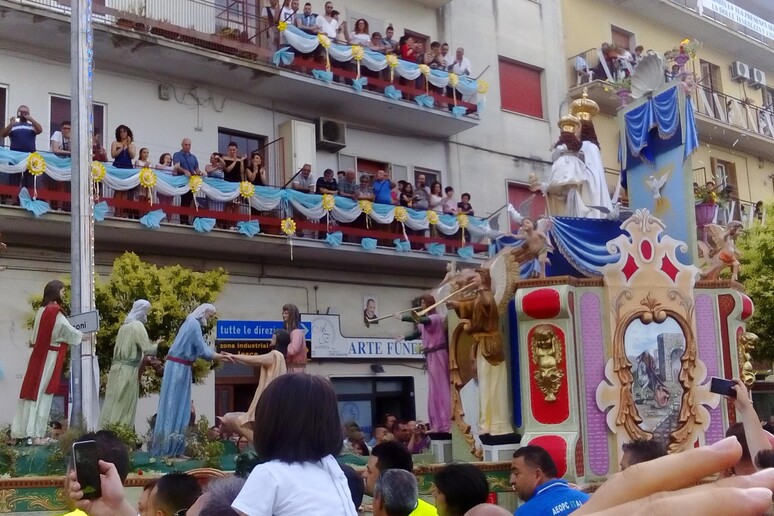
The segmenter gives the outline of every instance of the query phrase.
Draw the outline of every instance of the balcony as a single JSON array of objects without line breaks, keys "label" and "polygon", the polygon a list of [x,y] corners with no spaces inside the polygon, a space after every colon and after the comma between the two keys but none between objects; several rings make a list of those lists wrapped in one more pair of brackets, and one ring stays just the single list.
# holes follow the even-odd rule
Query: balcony
[{"label": "balcony", "polygon": [[704,87],[699,87],[694,94],[694,106],[698,132],[701,139],[718,145],[735,149],[770,161],[774,160],[774,112],[769,109],[763,109],[747,102]]},{"label": "balcony", "polygon": [[588,97],[598,103],[601,112],[614,117],[618,109],[622,106],[622,102],[611,82],[610,71],[601,65],[602,57],[601,50],[593,48],[568,58],[568,95],[572,101],[581,97],[585,89],[588,93]]},{"label": "balcony", "polygon": [[[760,67],[770,63],[774,54],[774,40],[749,28],[733,19],[713,11],[705,6],[700,14],[697,8],[698,0],[628,0],[624,2],[617,0],[606,0],[611,6],[629,10],[640,16],[650,19],[662,26],[672,29],[683,37],[695,38],[731,56],[737,56],[742,60]],[[749,14],[743,9],[739,9],[740,15]],[[646,48],[654,45],[645,43]]]},{"label": "balcony", "polygon": [[[257,187],[249,205],[238,196],[232,201],[199,200],[196,206],[181,206],[180,196],[162,196],[158,187],[165,180],[158,178],[156,187],[150,191],[141,186],[119,192],[111,190],[104,181],[98,187],[101,216],[95,216],[95,239],[97,250],[105,252],[127,251],[200,257],[216,252],[219,257],[262,263],[286,262],[291,258],[296,265],[343,267],[349,270],[372,271],[375,261],[384,272],[409,273],[437,273],[445,262],[451,259],[476,264],[487,258],[489,237],[498,234],[478,219],[470,216],[464,240],[456,218],[439,214],[438,225],[433,226],[425,212],[406,209],[409,219],[403,225],[391,216],[379,223],[386,210],[392,213],[392,207],[374,205],[372,214],[367,216],[368,210],[346,199],[335,198],[335,209],[320,211],[314,221],[308,210],[321,204],[322,196],[268,187]],[[0,212],[4,241],[10,246],[43,246],[49,248],[68,248],[70,240],[70,196],[67,183],[55,181],[46,174],[37,179],[37,199],[48,203],[51,210],[35,218],[25,207],[25,199],[20,197],[19,174],[0,173]],[[163,210],[164,220],[151,225],[142,217]],[[51,167],[64,162],[48,153],[40,153]],[[0,164],[17,163],[8,159],[10,152],[0,148]],[[271,209],[263,209],[259,199],[274,203]],[[288,218],[296,225],[295,233],[286,227]],[[246,222],[253,223],[252,233],[241,226]],[[340,233],[338,241],[331,241],[325,236]],[[427,229],[418,228],[416,221],[420,221]],[[32,196],[33,186],[28,184],[28,193]],[[396,239],[403,245],[399,250]]]},{"label": "balcony", "polygon": [[[454,116],[446,106],[452,100],[439,93],[432,93],[435,103],[434,107],[420,107],[413,99],[425,93],[423,79],[390,83],[385,72],[369,77],[369,87],[357,93],[350,84],[355,75],[354,65],[332,62],[333,83],[327,84],[313,78],[313,70],[325,67],[319,59],[298,57],[291,66],[280,68],[271,63],[275,51],[272,33],[275,29],[264,19],[256,16],[253,3],[242,0],[230,0],[228,8],[218,7],[216,0],[140,0],[112,0],[107,6],[94,4],[94,48],[98,69],[144,77],[154,80],[164,77],[221,91],[235,99],[298,117],[322,117],[345,120],[356,125],[386,129],[404,134],[445,139],[479,124],[476,104],[457,101],[465,110],[464,116]],[[69,59],[69,30],[70,0],[0,0],[0,31],[8,48],[33,49],[38,53],[62,60]],[[402,93],[402,100],[394,100],[384,95],[384,89],[391,84]],[[221,79],[228,75],[227,84]]]}]

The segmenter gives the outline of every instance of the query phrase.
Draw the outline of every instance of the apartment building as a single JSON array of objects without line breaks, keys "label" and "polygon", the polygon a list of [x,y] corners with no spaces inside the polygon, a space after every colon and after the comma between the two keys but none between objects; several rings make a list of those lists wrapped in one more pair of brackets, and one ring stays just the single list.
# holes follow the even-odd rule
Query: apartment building
[{"label": "apartment building", "polygon": [[[455,100],[464,112],[452,112],[454,100],[442,89],[430,89],[419,80],[391,79],[386,72],[364,71],[370,85],[357,92],[352,86],[355,63],[331,62],[332,81],[317,80],[314,71],[326,70],[324,53],[297,54],[291,64],[274,64],[280,36],[276,23],[270,23],[264,2],[241,0],[94,0],[94,128],[108,149],[117,125],[130,126],[137,148],[148,148],[151,162],[180,149],[181,140],[188,137],[202,167],[212,152],[226,152],[229,141],[238,142],[240,153],[261,152],[270,185],[282,188],[306,162],[318,178],[324,169],[353,169],[369,177],[385,169],[393,179],[414,182],[420,174],[454,188],[456,197],[469,192],[476,216],[486,217],[508,203],[525,199],[529,173],[547,171],[564,89],[565,61],[556,45],[561,33],[559,0],[498,0],[484,4],[475,0],[340,0],[333,5],[351,29],[360,18],[368,21],[369,31],[384,34],[391,24],[396,38],[407,35],[427,45],[436,40],[449,43],[452,55],[462,46],[479,92]],[[393,338],[411,327],[390,319],[367,328],[363,323],[364,302],[375,297],[380,316],[408,308],[415,297],[440,281],[450,260],[479,264],[486,257],[487,239],[477,241],[474,256],[459,256],[459,237],[447,237],[445,255],[424,251],[434,234],[410,252],[396,252],[386,234],[397,229],[361,227],[351,235],[379,239],[379,247],[369,251],[354,241],[333,247],[320,238],[321,226],[309,228],[293,240],[292,260],[289,240],[279,234],[279,217],[261,219],[267,230],[251,238],[223,228],[200,234],[174,217],[154,232],[115,211],[95,226],[96,274],[107,275],[113,259],[128,249],[157,264],[180,264],[198,269],[224,267],[231,276],[217,303],[220,319],[269,325],[279,319],[282,303],[296,303],[308,321],[323,315],[340,337],[366,342]],[[0,0],[0,118],[7,121],[23,103],[44,127],[36,142],[38,151],[48,151],[50,136],[70,114],[70,2],[66,0]],[[5,374],[0,383],[7,392],[18,391],[26,364],[29,333],[23,324],[30,311],[25,300],[41,290],[46,281],[69,273],[69,213],[56,210],[36,219],[16,205],[0,205],[0,231],[9,247],[0,279],[6,294],[0,302],[0,332],[6,350],[0,360]],[[370,419],[388,411],[426,419],[427,382],[420,353],[384,355],[354,353],[330,358],[312,348],[308,371],[331,376],[342,398]],[[209,417],[242,407],[255,385],[251,371],[224,369],[193,389],[197,412]],[[139,430],[156,408],[156,397],[141,400],[137,420]],[[501,211],[489,221],[492,231],[509,229]],[[7,397],[0,406],[8,421],[15,408],[15,398]],[[425,92],[436,99],[432,108],[415,102]],[[402,92],[401,101],[384,94],[390,84]],[[67,385],[64,379],[58,410],[65,410]],[[312,1],[313,12],[323,15],[322,0]]]}]

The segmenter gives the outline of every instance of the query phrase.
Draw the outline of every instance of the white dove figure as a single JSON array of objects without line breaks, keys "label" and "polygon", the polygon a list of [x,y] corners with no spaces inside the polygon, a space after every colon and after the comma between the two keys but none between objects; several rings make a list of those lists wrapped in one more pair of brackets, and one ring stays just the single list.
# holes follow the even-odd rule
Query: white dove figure
[{"label": "white dove figure", "polygon": [[507,207],[507,210],[511,219],[513,223],[520,226],[523,221],[525,217],[530,217],[531,206],[537,195],[533,194],[520,203],[518,211],[510,202]]},{"label": "white dove figure", "polygon": [[672,170],[667,170],[660,178],[656,179],[652,174],[645,182],[647,186],[653,194],[653,198],[658,201],[661,197],[661,191],[664,186],[668,180]]},{"label": "white dove figure", "polygon": [[515,224],[520,225],[524,218],[524,216],[509,203],[507,207],[507,210],[511,219]]}]

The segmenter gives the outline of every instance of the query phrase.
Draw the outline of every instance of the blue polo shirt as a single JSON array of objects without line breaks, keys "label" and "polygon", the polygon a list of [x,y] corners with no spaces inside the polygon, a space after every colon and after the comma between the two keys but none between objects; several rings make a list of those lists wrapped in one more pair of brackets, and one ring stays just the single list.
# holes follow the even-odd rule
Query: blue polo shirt
[{"label": "blue polo shirt", "polygon": [[9,135],[10,141],[10,149],[14,151],[31,152],[36,152],[36,132],[32,123],[28,121],[14,124]]},{"label": "blue polo shirt", "polygon": [[173,158],[173,163],[178,164],[184,169],[190,171],[188,172],[194,173],[199,166],[196,156],[190,153],[186,153],[179,151],[174,153]]},{"label": "blue polo shirt", "polygon": [[569,487],[568,482],[562,479],[555,479],[544,483],[537,488],[532,498],[516,510],[515,516],[564,516],[570,514],[579,508],[589,499],[589,495],[579,490]]},{"label": "blue polo shirt", "polygon": [[391,182],[386,179],[382,180],[373,180],[373,190],[375,197],[375,202],[381,204],[392,204],[391,187]]}]

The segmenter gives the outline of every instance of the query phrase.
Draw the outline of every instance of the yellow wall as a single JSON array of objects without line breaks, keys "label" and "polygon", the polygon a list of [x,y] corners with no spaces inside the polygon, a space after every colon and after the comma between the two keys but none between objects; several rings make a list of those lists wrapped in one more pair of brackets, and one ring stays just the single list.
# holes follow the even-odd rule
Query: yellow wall
[{"label": "yellow wall", "polygon": [[[660,26],[648,18],[640,17],[632,11],[613,6],[610,2],[598,0],[563,0],[562,7],[565,48],[565,55],[569,58],[593,48],[599,48],[602,43],[611,41],[611,25],[633,33],[637,45],[643,45],[645,49],[652,49],[662,54],[677,45],[683,38],[700,39],[692,34],[678,33]],[[754,202],[761,200],[768,202],[774,200],[774,187],[770,176],[774,174],[774,163],[767,161],[760,162],[759,157],[739,152],[733,148],[725,148],[713,145],[709,135],[699,133],[701,146],[692,157],[693,169],[704,167],[710,170],[710,157],[736,163],[737,187],[741,199]],[[720,67],[722,92],[733,97],[743,99],[748,96],[759,106],[763,104],[762,90],[754,90],[748,86],[745,91],[741,84],[732,81],[730,75],[730,62],[739,60],[762,69],[766,72],[769,87],[774,87],[774,65],[745,61],[744,56],[731,56],[711,47],[710,41],[699,50],[695,66],[699,66],[698,59],[702,59]],[[594,121],[602,149],[603,161],[606,168],[618,169],[617,151],[618,145],[618,126],[615,118],[599,114]],[[663,11],[668,14],[672,8],[666,4]],[[770,62],[774,63],[774,51]],[[766,145],[774,146],[774,141]]]}]

